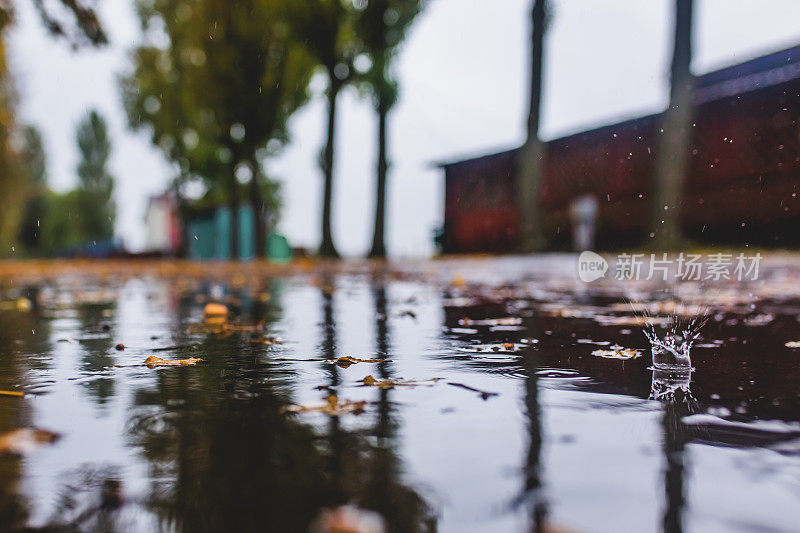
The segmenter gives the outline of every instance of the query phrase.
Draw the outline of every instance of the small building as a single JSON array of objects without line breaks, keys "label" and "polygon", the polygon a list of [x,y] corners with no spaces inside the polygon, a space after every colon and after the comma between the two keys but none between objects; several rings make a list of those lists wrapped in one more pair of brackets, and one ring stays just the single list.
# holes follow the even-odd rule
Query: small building
[{"label": "small building", "polygon": [[145,253],[172,256],[177,254],[181,245],[181,226],[177,202],[174,195],[170,193],[166,193],[150,197],[146,211],[145,218],[146,235],[145,240]]},{"label": "small building", "polygon": [[[737,243],[745,242],[766,245],[800,245],[800,127],[800,46],[794,47],[699,76],[695,80],[695,109],[689,171],[681,209],[682,226],[687,235],[698,242]],[[662,114],[653,114],[558,138],[546,143],[542,193],[545,233],[555,249],[570,247],[569,205],[578,197],[593,195],[599,200],[597,243],[602,248],[637,245],[647,238],[654,165]],[[518,248],[520,218],[516,180],[518,148],[498,153],[441,164],[445,174],[444,224],[439,238],[443,253],[508,252]]]},{"label": "small building", "polygon": [[[231,226],[232,220],[231,211],[228,207],[223,206],[205,209],[193,209],[187,218],[186,245],[188,258],[195,260],[227,260],[231,258]],[[238,258],[242,260],[252,259],[255,255],[254,242],[255,222],[252,209],[248,206],[241,206],[238,212]]]}]

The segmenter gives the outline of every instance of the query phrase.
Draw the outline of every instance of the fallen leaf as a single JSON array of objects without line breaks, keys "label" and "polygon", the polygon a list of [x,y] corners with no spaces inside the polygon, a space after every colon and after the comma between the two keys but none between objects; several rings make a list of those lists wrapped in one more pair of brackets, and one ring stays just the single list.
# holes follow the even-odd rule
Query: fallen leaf
[{"label": "fallen leaf", "polygon": [[116,350],[121,351],[125,350],[125,345],[123,344],[117,344],[115,347]]},{"label": "fallen leaf", "polygon": [[22,397],[24,396],[24,392],[18,391],[10,391],[0,390],[0,395],[13,396],[18,397]]},{"label": "fallen leaf", "polygon": [[512,343],[501,343],[497,344],[473,345],[462,349],[465,351],[475,353],[497,353],[499,352],[512,353],[520,351],[524,347],[522,344]]},{"label": "fallen leaf", "polygon": [[599,349],[592,352],[592,355],[599,357],[625,360],[633,358],[637,358],[642,355],[640,351],[636,349],[623,348],[617,345],[609,347],[612,349]]},{"label": "fallen leaf", "polygon": [[514,326],[522,324],[522,319],[518,317],[506,317],[503,318],[479,320],[475,320],[467,318],[460,319],[458,323],[463,326]]},{"label": "fallen leaf", "polygon": [[203,360],[199,358],[177,359],[167,360],[159,358],[155,356],[150,356],[142,363],[150,368],[165,366],[187,366],[194,365]]},{"label": "fallen leaf", "polygon": [[364,386],[374,386],[383,389],[391,389],[397,386],[408,386],[412,387],[419,386],[432,386],[442,378],[434,378],[427,380],[418,381],[399,379],[379,379],[375,378],[371,375],[368,375],[361,381]]},{"label": "fallen leaf", "polygon": [[226,305],[215,303],[207,303],[204,309],[204,316],[206,324],[223,324],[227,323],[228,317],[228,309]]},{"label": "fallen leaf", "polygon": [[366,405],[367,401],[351,401],[345,400],[339,401],[336,395],[329,395],[324,403],[315,405],[290,405],[283,408],[283,412],[299,413],[308,412],[321,412],[333,416],[339,416],[343,414],[360,414]]},{"label": "fallen leaf", "polygon": [[27,453],[44,444],[51,444],[59,439],[60,435],[51,431],[25,428],[20,428],[0,435],[0,453],[12,453],[21,455]]},{"label": "fallen leaf", "polygon": [[359,363],[372,363],[389,362],[392,360],[386,359],[364,359],[356,358],[349,356],[344,356],[337,359],[327,359],[324,361],[335,364],[342,368],[346,368],[354,364]]}]

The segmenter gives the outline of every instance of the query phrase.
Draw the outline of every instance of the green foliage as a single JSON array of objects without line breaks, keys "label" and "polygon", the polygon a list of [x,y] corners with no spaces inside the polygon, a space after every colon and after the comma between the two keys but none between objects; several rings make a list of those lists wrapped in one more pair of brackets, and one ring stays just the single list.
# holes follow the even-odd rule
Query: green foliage
[{"label": "green foliage", "polygon": [[397,101],[398,85],[390,66],[410,26],[425,4],[425,0],[368,0],[356,27],[356,32],[362,43],[363,52],[370,60],[370,67],[364,72],[359,73],[358,80],[362,86],[372,93],[375,107],[380,107],[388,111]]},{"label": "green foliage", "polygon": [[18,127],[15,117],[16,93],[12,78],[8,70],[5,41],[6,33],[12,19],[12,10],[8,0],[0,0],[0,197],[3,201],[4,208],[0,209],[0,255],[11,254],[16,245],[16,238],[21,216],[20,206],[24,204],[28,189],[27,175],[21,161],[19,150],[15,147],[18,133]]},{"label": "green foliage", "polygon": [[[308,98],[307,87],[314,65],[313,59],[293,37],[285,2],[274,0],[243,0],[233,3],[222,0],[155,0],[139,4],[142,25],[148,37],[147,44],[134,52],[135,71],[123,81],[126,106],[132,127],[149,127],[154,145],[158,145],[169,159],[178,162],[181,174],[201,177],[208,188],[209,197],[220,198],[230,195],[230,177],[237,165],[245,161],[254,161],[259,166],[264,156],[272,154],[288,140],[287,120]],[[268,197],[267,202],[277,203]]]},{"label": "green foliage", "polygon": [[66,193],[62,194],[47,190],[44,197],[45,215],[41,220],[39,242],[42,250],[46,250],[48,254],[57,254],[76,247],[86,242],[86,237],[83,230],[84,224],[81,217],[83,206],[80,190],[74,189]]},{"label": "green foliage", "polygon": [[105,120],[93,109],[80,123],[77,130],[77,141],[80,157],[77,169],[79,180],[78,196],[79,220],[80,229],[86,240],[93,241],[107,240],[113,237],[114,231],[115,208],[113,202],[113,178],[106,169],[111,147]]},{"label": "green foliage", "polygon": [[107,44],[108,40],[106,35],[95,12],[88,2],[80,0],[33,0],[33,5],[38,12],[44,26],[52,35],[67,39],[75,49],[80,45],[87,44],[97,46]]},{"label": "green foliage", "polygon": [[45,198],[47,193],[47,182],[46,159],[41,136],[37,129],[31,126],[26,126],[23,131],[24,146],[22,152],[22,160],[30,183],[28,197],[25,206],[19,233],[19,242],[28,253],[38,253],[42,252],[40,239],[41,231],[41,222],[47,215]]}]

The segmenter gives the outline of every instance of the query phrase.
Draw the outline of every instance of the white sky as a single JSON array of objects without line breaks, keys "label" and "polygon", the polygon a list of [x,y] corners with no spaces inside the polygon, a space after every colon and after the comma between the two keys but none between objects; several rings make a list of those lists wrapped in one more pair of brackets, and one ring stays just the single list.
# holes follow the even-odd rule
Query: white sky
[{"label": "white sky", "polygon": [[[402,97],[391,118],[388,245],[392,255],[426,255],[432,251],[431,231],[441,223],[444,179],[431,163],[515,146],[523,142],[526,104],[528,25],[531,0],[432,0],[411,31],[397,63]],[[76,52],[46,36],[28,2],[20,0],[10,54],[20,93],[20,120],[36,125],[44,135],[51,184],[60,191],[75,185],[75,126],[88,108],[96,107],[109,119],[114,149],[110,168],[117,179],[115,195],[118,207],[117,232],[133,250],[142,247],[144,239],[143,216],[148,196],[162,191],[171,176],[170,166],[149,143],[147,135],[128,131],[116,79],[127,70],[129,53],[139,36],[132,0],[100,0],[100,15],[113,43],[106,50]],[[587,127],[658,110],[665,105],[671,19],[670,0],[554,0],[546,47],[543,137],[550,138]],[[800,42],[800,2],[793,0],[696,0],[694,69],[697,74]],[[364,254],[370,245],[374,203],[375,119],[368,102],[349,89],[341,96],[334,196],[334,237],[342,254]],[[280,157],[268,163],[267,170],[282,183],[285,206],[280,227],[293,244],[313,248],[318,244],[322,177],[316,163],[325,127],[324,104],[318,96],[291,119],[293,142]]]}]

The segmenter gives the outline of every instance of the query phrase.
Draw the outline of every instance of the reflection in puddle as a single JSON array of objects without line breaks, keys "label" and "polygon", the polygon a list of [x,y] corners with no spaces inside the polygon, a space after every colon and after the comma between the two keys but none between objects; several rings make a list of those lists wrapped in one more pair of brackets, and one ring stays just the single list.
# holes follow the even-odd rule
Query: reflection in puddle
[{"label": "reflection in puddle", "polygon": [[[791,531],[798,496],[777,473],[799,470],[800,371],[789,343],[800,336],[796,301],[769,300],[769,310],[744,307],[739,298],[718,299],[714,312],[722,315],[702,332],[670,337],[659,327],[655,344],[664,349],[663,360],[635,356],[653,348],[637,317],[630,318],[621,292],[537,281],[454,284],[450,273],[439,277],[366,269],[343,272],[302,273],[282,279],[247,275],[244,279],[111,277],[81,284],[73,279],[47,282],[29,309],[0,309],[0,391],[20,391],[24,396],[0,396],[0,435],[23,428],[48,428],[62,438],[24,453],[0,455],[0,530],[43,527],[83,529],[306,531],[313,520],[379,516],[390,531],[650,530],[656,522],[665,530],[725,530],[731,522]],[[165,361],[202,359],[202,363],[151,370],[141,363],[154,354]],[[225,324],[205,324],[207,303],[225,302]],[[691,308],[681,303],[652,308],[681,313]]]}]

